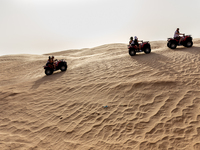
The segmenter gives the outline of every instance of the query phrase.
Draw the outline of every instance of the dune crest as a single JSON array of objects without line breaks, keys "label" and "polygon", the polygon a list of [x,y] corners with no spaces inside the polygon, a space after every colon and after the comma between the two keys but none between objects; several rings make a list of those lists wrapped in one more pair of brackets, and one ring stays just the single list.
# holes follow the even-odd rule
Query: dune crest
[{"label": "dune crest", "polygon": [[[173,150],[177,149],[186,150],[200,150],[200,75],[199,71],[200,61],[200,40],[195,38],[193,47],[189,48],[179,47],[174,50],[168,49],[165,41],[157,41],[151,42],[152,49],[152,53],[148,54],[140,53],[133,57],[129,56],[126,44],[109,44],[96,47],[79,50],[71,50],[52,53],[44,55],[9,55],[0,57],[0,69],[1,67],[0,81],[0,149],[5,150],[45,150],[49,149],[56,150],[84,150],[88,149],[107,150],[141,150],[150,149]],[[56,59],[65,59],[68,63],[68,70],[65,72],[56,71],[52,76],[45,76],[43,67],[49,55],[54,55]]]}]

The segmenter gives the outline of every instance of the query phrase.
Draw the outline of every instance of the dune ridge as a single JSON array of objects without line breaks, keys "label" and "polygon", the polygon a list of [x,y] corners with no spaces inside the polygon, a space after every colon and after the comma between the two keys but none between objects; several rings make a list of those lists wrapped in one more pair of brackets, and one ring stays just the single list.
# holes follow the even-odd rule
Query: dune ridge
[{"label": "dune ridge", "polygon": [[[148,54],[140,53],[133,57],[129,56],[126,44],[111,44],[79,50],[73,50],[58,52],[42,55],[9,55],[0,57],[0,69],[1,67],[0,81],[0,149],[5,150],[70,150],[74,149],[81,150],[106,150],[110,149],[115,150],[148,150],[152,149],[169,150],[200,150],[200,75],[199,71],[200,61],[200,40],[195,38],[193,47],[189,48],[179,47],[174,50],[168,49],[165,41],[151,41],[152,53]],[[68,70],[65,72],[56,71],[52,76],[45,76],[43,66],[46,62],[48,55],[54,55],[56,59],[65,59],[68,63]]]}]

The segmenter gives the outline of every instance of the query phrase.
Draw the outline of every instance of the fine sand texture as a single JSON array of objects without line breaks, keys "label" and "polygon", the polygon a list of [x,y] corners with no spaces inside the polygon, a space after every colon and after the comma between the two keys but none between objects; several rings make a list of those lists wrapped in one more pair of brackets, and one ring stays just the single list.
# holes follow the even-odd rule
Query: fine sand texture
[{"label": "fine sand texture", "polygon": [[[0,57],[0,150],[158,150],[200,150],[200,39],[195,39],[194,44],[192,48],[187,48],[180,46],[174,50],[167,48],[167,41],[157,41],[151,42],[152,51],[150,54],[138,53],[134,57],[129,56],[126,44],[110,44],[88,49],[74,50],[65,51],[42,55],[8,55]],[[45,75],[43,67],[45,65],[49,55],[54,55],[56,59],[65,59],[68,64],[68,68],[66,72],[57,71],[49,76]]]}]

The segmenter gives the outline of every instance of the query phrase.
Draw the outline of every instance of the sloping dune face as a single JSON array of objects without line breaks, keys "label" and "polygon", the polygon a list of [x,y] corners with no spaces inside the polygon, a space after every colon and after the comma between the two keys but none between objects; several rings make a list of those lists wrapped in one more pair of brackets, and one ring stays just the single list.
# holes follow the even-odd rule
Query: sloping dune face
[{"label": "sloping dune face", "polygon": [[200,150],[200,49],[200,41],[196,40],[192,48],[177,47],[174,51],[166,47],[166,42],[151,42],[152,48],[152,53],[148,54],[140,53],[133,57],[129,56],[127,48],[125,44],[110,44],[88,49],[65,51],[52,54],[58,59],[65,59],[68,63],[68,70],[65,72],[56,71],[52,76],[45,76],[43,67],[49,55],[22,55],[0,56],[0,66],[1,70],[0,77],[0,149],[5,150],[86,150],[125,150],[148,150],[152,149],[173,150],[177,149],[182,150]]}]

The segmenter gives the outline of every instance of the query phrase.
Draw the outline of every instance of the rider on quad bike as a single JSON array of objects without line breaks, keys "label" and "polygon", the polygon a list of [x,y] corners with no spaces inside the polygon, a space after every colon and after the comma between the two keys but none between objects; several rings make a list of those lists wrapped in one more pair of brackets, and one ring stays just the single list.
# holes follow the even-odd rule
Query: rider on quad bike
[{"label": "rider on quad bike", "polygon": [[52,66],[50,67],[55,68],[54,65],[55,67],[53,59],[55,57],[53,56],[51,57],[50,55],[49,58],[47,61],[46,66]]},{"label": "rider on quad bike", "polygon": [[50,57],[49,55],[49,58],[46,64],[46,66],[44,66],[45,72],[46,75],[50,75],[55,71],[60,69],[62,71],[66,71],[67,69],[67,62],[63,60],[59,60],[58,62],[57,58],[54,62],[53,58],[54,60],[54,56]]},{"label": "rider on quad bike", "polygon": [[[185,34],[179,33],[179,28],[177,28],[176,32],[175,30],[174,38],[168,38],[168,41],[167,46],[172,49],[174,49],[178,46],[182,45],[186,47],[192,47],[193,43],[192,41],[192,37],[190,35],[186,35],[185,37]],[[178,36],[180,35],[184,35],[182,37]]]},{"label": "rider on quad bike", "polygon": [[136,47],[140,52],[141,50],[141,44],[139,44],[139,42],[144,42],[142,40],[140,41],[138,40],[137,36],[135,36],[133,42],[132,41],[131,45]]},{"label": "rider on quad bike", "polygon": [[179,46],[182,40],[184,38],[179,36],[179,35],[183,35],[183,36],[185,35],[179,32],[179,28],[178,27],[174,34],[174,39],[175,39],[179,40],[179,44],[178,44]]},{"label": "rider on quad bike", "polygon": [[51,68],[52,66],[55,71],[56,69],[56,64],[54,60],[54,56],[50,57],[49,55],[49,59],[47,61],[46,66],[51,65]]},{"label": "rider on quad bike", "polygon": [[[143,52],[143,51],[147,54],[149,54],[151,51],[151,47],[148,41],[146,42],[141,41],[143,40],[139,41],[136,35],[134,38],[134,39],[133,41],[133,37],[131,37],[129,43],[128,47],[129,51],[129,55],[132,56],[136,55],[136,52]],[[142,43],[139,43],[140,42]]]}]

